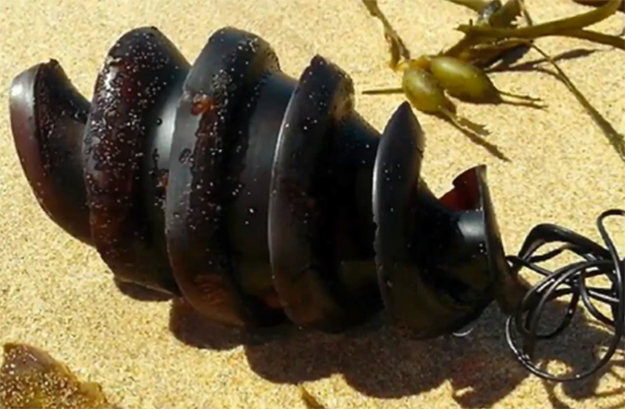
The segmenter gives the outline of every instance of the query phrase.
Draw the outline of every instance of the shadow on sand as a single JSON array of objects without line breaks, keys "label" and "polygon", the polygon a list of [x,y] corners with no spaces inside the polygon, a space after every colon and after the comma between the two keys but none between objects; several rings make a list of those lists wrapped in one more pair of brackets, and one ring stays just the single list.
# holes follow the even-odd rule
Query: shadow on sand
[{"label": "shadow on sand", "polygon": [[[452,336],[423,341],[404,338],[387,326],[382,314],[374,318],[364,326],[339,335],[331,335],[298,329],[290,325],[249,332],[219,326],[206,322],[184,299],[171,299],[169,328],[177,339],[192,347],[219,351],[243,346],[250,368],[258,375],[272,382],[292,384],[321,379],[338,373],[343,375],[347,383],[361,393],[378,398],[395,398],[419,394],[438,387],[448,379],[453,389],[453,398],[465,408],[490,407],[510,393],[525,379],[532,375],[517,362],[506,343],[504,329],[505,318],[494,304],[487,309],[468,335],[460,338]],[[593,348],[607,344],[611,333],[586,320],[582,314],[577,314],[569,331],[537,350],[538,357],[565,363],[571,370],[580,371],[594,363]],[[592,397],[625,394],[625,387],[607,392],[597,392],[599,382],[606,373],[619,377],[623,366],[623,350],[619,349],[610,366],[606,367],[601,374],[578,382],[558,384],[544,383],[552,408],[568,409],[555,392],[558,387],[568,398],[582,400]],[[149,291],[125,287],[125,295],[144,300],[163,301],[158,297],[148,295]],[[560,315],[554,316],[547,320],[558,324]],[[561,312],[565,304],[559,303],[553,307]],[[615,408],[625,405],[623,400]]]}]

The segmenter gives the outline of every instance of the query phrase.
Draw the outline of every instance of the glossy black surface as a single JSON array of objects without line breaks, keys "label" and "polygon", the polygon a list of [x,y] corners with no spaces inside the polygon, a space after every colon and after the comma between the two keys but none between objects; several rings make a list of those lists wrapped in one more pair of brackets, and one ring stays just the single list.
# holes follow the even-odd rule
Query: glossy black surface
[{"label": "glossy black surface", "polygon": [[[343,132],[348,129],[356,129],[353,124],[353,84],[347,75],[336,66],[316,55],[302,75],[286,109],[279,135],[272,180],[269,210],[269,231],[271,260],[275,287],[291,321],[300,326],[312,327],[333,332],[343,330],[351,324],[362,322],[377,310],[376,298],[368,297],[366,290],[359,294],[359,286],[349,287],[340,276],[340,261],[347,259],[355,252],[352,234],[347,220],[362,222],[361,229],[366,230],[367,222],[357,217],[354,192],[348,187],[356,185],[354,172],[343,172],[347,152],[341,142],[349,142],[355,147],[358,142],[354,134]],[[377,141],[376,132],[363,126],[360,140],[373,146]]]},{"label": "glossy black surface", "polygon": [[81,95],[68,78],[64,70],[55,59],[46,63],[36,64],[15,77],[10,86],[9,111],[13,138],[22,168],[30,183],[33,192],[40,206],[53,221],[75,238],[87,244],[92,245],[85,186],[83,180],[81,154],[83,133],[89,110],[89,102]]},{"label": "glossy black surface", "polygon": [[[424,152],[424,135],[408,103],[400,104],[382,135],[354,110],[354,85],[347,73],[317,54],[297,80],[284,74],[269,43],[251,33],[228,26],[214,33],[191,65],[161,33],[151,26],[129,31],[113,45],[97,81],[91,106],[75,92],[63,91],[54,97],[73,109],[40,111],[67,125],[50,143],[40,143],[46,122],[34,123],[27,115],[34,110],[35,68],[15,80],[27,91],[12,97],[14,135],[29,184],[60,226],[88,242],[92,239],[116,277],[181,296],[208,319],[222,324],[247,327],[270,326],[286,322],[330,332],[344,331],[385,308],[394,324],[421,338],[449,333],[474,319],[495,298],[504,309],[517,303],[510,290],[516,283],[508,272],[483,167],[471,168],[455,178],[453,190],[437,199],[419,176]],[[71,183],[47,183],[45,193],[41,187],[43,164]],[[68,80],[42,81],[39,91],[48,94]],[[61,161],[51,155],[59,146],[68,152]],[[77,147],[84,142],[85,158]],[[85,122],[84,141],[79,135]],[[66,216],[74,210],[77,218]]]},{"label": "glossy black surface", "polygon": [[378,152],[374,174],[373,208],[378,228],[375,241],[376,259],[380,289],[389,318],[399,327],[408,331],[414,337],[427,338],[453,332],[475,320],[497,294],[504,294],[500,300],[504,303],[509,292],[500,289],[501,282],[507,282],[509,276],[486,182],[485,167],[480,166],[469,169],[454,179],[454,188],[440,199],[435,198],[420,177],[424,143],[423,131],[408,104],[404,103],[396,111],[384,131]]},{"label": "glossy black surface", "polygon": [[184,72],[187,64],[171,42],[156,29],[149,27],[130,31],[125,34],[111,47],[96,81],[83,141],[83,165],[92,236],[96,247],[102,258],[118,277],[156,289],[163,289],[169,292],[178,293],[166,253],[162,251],[162,227],[154,232],[144,209],[143,187],[141,181],[144,149],[149,140],[148,127],[154,119],[153,113],[158,104],[167,97],[168,85]]},{"label": "glossy black surface", "polygon": [[[215,321],[230,325],[266,325],[276,322],[281,314],[269,308],[259,299],[243,292],[240,280],[236,277],[237,261],[233,256],[228,220],[232,198],[232,176],[229,168],[231,157],[241,143],[249,139],[249,134],[236,132],[237,117],[245,106],[252,103],[255,95],[265,84],[266,77],[279,68],[277,58],[268,44],[255,35],[234,29],[222,29],[213,34],[193,64],[183,84],[183,93],[177,109],[171,154],[166,209],[166,232],[169,255],[175,277],[185,296],[194,307]],[[236,214],[237,219],[247,215]]]}]

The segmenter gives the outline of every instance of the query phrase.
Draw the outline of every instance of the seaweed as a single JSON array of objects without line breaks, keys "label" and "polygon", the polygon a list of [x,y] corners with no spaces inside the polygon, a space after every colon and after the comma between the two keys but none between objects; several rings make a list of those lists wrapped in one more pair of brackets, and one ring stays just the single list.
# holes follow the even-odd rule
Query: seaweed
[{"label": "seaweed", "polygon": [[0,372],[0,409],[121,409],[108,401],[100,385],[92,382],[81,382],[70,370],[66,365],[56,360],[47,352],[26,344],[8,343],[3,345],[4,359]]},{"label": "seaweed", "polygon": [[[508,160],[500,151],[481,138],[488,135],[484,127],[456,114],[456,107],[451,98],[476,104],[499,104],[504,103],[533,108],[546,109],[545,105],[539,104],[540,98],[513,94],[496,88],[488,76],[490,68],[497,63],[502,67],[513,68],[513,64],[532,49],[543,55],[556,70],[555,75],[574,95],[604,134],[621,159],[625,162],[625,138],[598,111],[577,88],[551,56],[534,44],[537,39],[552,36],[561,36],[582,39],[625,51],[625,40],[619,35],[612,35],[594,31],[586,28],[610,17],[623,7],[623,0],[611,0],[603,2],[592,10],[569,17],[535,24],[523,0],[509,0],[503,5],[500,0],[447,0],[453,3],[469,8],[478,13],[477,21],[460,25],[455,29],[465,34],[460,40],[440,53],[413,57],[378,5],[377,0],[362,0],[372,16],[382,21],[391,56],[390,69],[402,75],[402,87],[363,90],[364,95],[403,93],[414,108],[424,113],[434,115],[446,120],[470,138],[473,142],[484,146],[490,153],[503,160]],[[516,102],[501,98],[504,94],[521,100]],[[520,27],[516,22],[521,16],[526,24]]]}]

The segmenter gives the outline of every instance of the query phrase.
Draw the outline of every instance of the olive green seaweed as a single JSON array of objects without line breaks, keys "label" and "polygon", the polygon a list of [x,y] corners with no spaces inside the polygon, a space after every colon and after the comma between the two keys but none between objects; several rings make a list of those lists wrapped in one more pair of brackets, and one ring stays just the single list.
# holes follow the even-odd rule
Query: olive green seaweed
[{"label": "olive green seaweed", "polygon": [[623,0],[611,0],[603,6],[592,11],[571,17],[552,21],[546,23],[520,28],[501,28],[484,26],[468,25],[460,25],[456,29],[467,34],[469,33],[490,39],[519,38],[535,39],[540,37],[554,35],[565,35],[572,30],[577,30],[597,23],[608,18],[617,11]]},{"label": "olive green seaweed", "polygon": [[[517,94],[497,89],[485,70],[498,61],[507,66],[519,59],[521,55],[532,49],[543,55],[556,69],[556,77],[566,85],[606,136],[620,157],[625,163],[625,137],[617,132],[588,101],[550,56],[534,44],[535,40],[542,37],[557,36],[573,37],[625,50],[625,39],[584,28],[606,19],[615,13],[622,4],[624,0],[610,0],[591,11],[566,18],[535,24],[523,0],[509,0],[503,5],[500,0],[447,0],[475,11],[479,13],[478,24],[460,25],[457,29],[464,33],[464,37],[448,49],[435,55],[422,55],[417,58],[411,58],[407,47],[378,6],[377,0],[362,0],[372,16],[382,21],[391,56],[390,66],[392,70],[402,75],[402,87],[394,87],[364,90],[362,94],[404,94],[414,108],[427,114],[435,115],[449,122],[469,137],[472,141],[485,147],[490,153],[503,160],[508,160],[497,148],[483,139],[488,133],[485,128],[457,115],[455,106],[449,96],[469,103],[508,104],[544,109],[544,105],[538,104],[539,98]],[[518,28],[516,20],[522,16],[528,26]]]},{"label": "olive green seaweed", "polygon": [[379,7],[377,0],[361,0],[371,15],[381,21],[383,25],[385,37],[390,46],[391,60],[391,68],[394,68],[401,58],[408,60],[410,59],[410,52],[399,35],[390,23]]},{"label": "olive green seaweed", "polygon": [[4,355],[3,365],[0,369],[0,409],[121,409],[108,401],[99,384],[91,382],[81,382],[64,363],[57,361],[46,352],[30,345],[14,343],[7,343],[3,345]]},{"label": "olive green seaweed", "polygon": [[[443,55],[456,57],[472,63],[478,66],[486,66],[494,59],[501,58],[517,50],[526,51],[522,46],[512,44],[508,44],[508,49],[494,50],[476,50],[473,46],[484,42],[484,39],[470,33],[465,33],[464,37],[455,44],[442,53]],[[500,27],[517,27],[516,21],[521,15],[525,15],[526,22],[529,26],[533,24],[532,20],[524,5],[523,0],[508,0],[503,6],[499,0],[491,2],[495,7],[489,14],[486,21],[479,23],[480,26]],[[483,11],[479,16],[483,16]]]}]

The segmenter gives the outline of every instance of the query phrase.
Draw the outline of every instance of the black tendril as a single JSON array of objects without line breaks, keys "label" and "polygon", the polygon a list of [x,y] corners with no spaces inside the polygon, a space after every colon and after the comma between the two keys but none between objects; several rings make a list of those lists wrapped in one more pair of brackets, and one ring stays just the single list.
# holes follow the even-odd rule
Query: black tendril
[{"label": "black tendril", "polygon": [[[521,364],[532,373],[546,380],[562,382],[575,381],[591,376],[608,363],[614,354],[622,339],[625,325],[625,297],[624,260],[620,258],[613,242],[604,225],[604,220],[611,216],[625,216],[625,210],[613,209],[602,212],[596,221],[597,227],[606,247],[602,246],[586,237],[560,226],[552,224],[539,224],[531,230],[518,256],[509,256],[513,274],[517,274],[523,268],[527,268],[544,277],[527,292],[516,313],[508,318],[506,324],[506,336],[508,344]],[[614,329],[607,353],[588,370],[565,376],[556,376],[540,369],[531,361],[538,340],[553,339],[564,331],[571,323],[580,301],[592,316],[606,325]],[[565,296],[572,296],[559,327],[552,331],[544,334],[538,334],[538,323],[547,303]],[[566,251],[572,252],[584,260],[571,263],[552,271],[537,264],[555,258]],[[587,285],[587,280],[599,276],[607,277],[611,283],[611,288],[599,288]],[[595,302],[609,304],[613,318],[604,315],[596,306]],[[542,254],[535,254],[542,246],[560,242],[560,247]],[[521,338],[520,346],[516,345],[512,339],[512,324]]]}]

